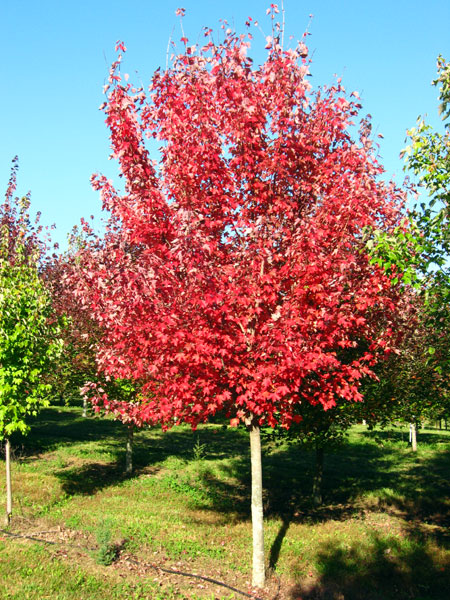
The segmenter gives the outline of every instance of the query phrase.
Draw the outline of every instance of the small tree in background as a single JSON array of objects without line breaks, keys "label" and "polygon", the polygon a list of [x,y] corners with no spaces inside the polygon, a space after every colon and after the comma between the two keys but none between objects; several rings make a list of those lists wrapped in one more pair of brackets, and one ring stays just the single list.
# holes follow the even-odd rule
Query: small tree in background
[{"label": "small tree in background", "polygon": [[[369,426],[379,425],[383,426],[400,421],[411,424],[411,443],[413,451],[417,449],[417,431],[424,422],[444,418],[449,408],[449,388],[447,372],[449,345],[449,330],[440,323],[436,328],[434,313],[428,313],[428,307],[419,294],[415,294],[408,304],[408,311],[404,315],[403,324],[397,351],[376,369],[377,380],[366,381],[365,400],[361,407],[361,415],[367,422]],[[441,316],[445,314],[442,306]]]},{"label": "small tree in background", "polygon": [[398,354],[379,370],[379,382],[368,385],[368,400],[371,408],[367,416],[370,421],[388,422],[393,419],[410,420],[412,432],[412,444],[415,449],[416,426],[424,419],[439,418],[448,414],[449,399],[448,376],[450,365],[449,343],[450,321],[450,239],[449,216],[450,184],[450,63],[440,55],[437,60],[437,77],[432,83],[439,89],[440,111],[444,124],[443,134],[432,130],[423,117],[419,117],[416,127],[408,131],[409,145],[401,152],[405,159],[405,168],[413,172],[418,178],[418,188],[428,195],[428,199],[417,204],[409,215],[409,220],[391,232],[375,232],[375,242],[373,246],[373,261],[388,270],[394,268],[402,274],[402,281],[411,283],[416,288],[411,300],[416,309],[412,322],[404,330],[404,338]]},{"label": "small tree in background", "polygon": [[30,203],[28,196],[21,199],[14,197],[16,186],[17,159],[15,159],[5,201],[0,207],[0,417],[0,439],[5,440],[7,504],[6,513],[6,524],[10,522],[12,511],[12,502],[10,460],[10,436],[17,431],[24,433],[28,430],[27,417],[36,415],[40,407],[48,405],[51,386],[45,380],[44,376],[50,365],[59,355],[61,348],[59,337],[59,327],[53,316],[51,298],[40,276],[40,268],[45,246],[40,239],[41,227],[32,225],[28,212]]},{"label": "small tree in background", "polygon": [[127,475],[131,475],[133,471],[133,442],[135,430],[144,426],[144,422],[142,416],[142,410],[138,388],[138,384],[128,380],[114,379],[109,376],[104,378],[99,373],[95,381],[88,381],[81,389],[81,393],[84,399],[92,406],[95,413],[107,416],[110,415],[122,422],[126,428],[127,435],[126,442],[125,471]]},{"label": "small tree in background", "polygon": [[99,369],[96,360],[98,349],[102,342],[102,328],[79,303],[70,284],[79,268],[76,254],[86,246],[87,240],[75,227],[69,238],[69,250],[47,264],[44,273],[46,282],[51,292],[55,311],[64,321],[65,325],[61,332],[63,347],[63,355],[56,368],[49,375],[53,388],[66,403],[80,399],[83,401],[83,416],[88,417],[88,407],[103,415],[111,415],[124,423],[127,432],[125,469],[127,474],[131,474],[133,469],[132,455],[134,431],[143,425],[139,412],[137,383],[104,375]]},{"label": "small tree in background", "polygon": [[301,403],[297,407],[298,422],[293,422],[288,430],[277,428],[263,433],[269,444],[277,446],[286,443],[301,446],[314,452],[315,459],[312,486],[312,502],[315,506],[319,506],[323,503],[322,489],[325,453],[343,443],[345,439],[347,430],[358,420],[358,413],[355,409],[355,403],[339,403],[327,410],[320,404]]},{"label": "small tree in background", "polygon": [[80,391],[87,381],[95,381],[97,377],[96,352],[96,347],[101,334],[101,330],[96,321],[84,310],[80,306],[71,288],[67,284],[67,272],[74,268],[74,255],[86,244],[83,237],[75,227],[69,237],[69,249],[64,253],[55,257],[45,265],[43,276],[47,286],[51,293],[55,312],[65,322],[61,334],[64,350],[57,366],[48,376],[55,392],[64,403],[79,402],[83,399],[83,416],[87,416],[88,405],[87,400]]},{"label": "small tree in background", "polygon": [[417,126],[407,132],[411,143],[404,151],[406,167],[419,177],[419,186],[429,195],[429,203],[424,202],[415,207],[411,217],[416,226],[416,245],[418,249],[416,262],[421,275],[421,281],[424,290],[426,313],[423,325],[428,329],[426,370],[433,369],[433,384],[438,383],[439,392],[431,402],[432,412],[436,418],[448,415],[449,399],[447,382],[450,365],[449,341],[450,333],[450,224],[449,216],[450,196],[450,62],[439,56],[437,60],[437,78],[431,83],[439,89],[439,112],[443,121],[444,129],[442,133],[435,131],[426,123],[424,118],[419,118]]}]

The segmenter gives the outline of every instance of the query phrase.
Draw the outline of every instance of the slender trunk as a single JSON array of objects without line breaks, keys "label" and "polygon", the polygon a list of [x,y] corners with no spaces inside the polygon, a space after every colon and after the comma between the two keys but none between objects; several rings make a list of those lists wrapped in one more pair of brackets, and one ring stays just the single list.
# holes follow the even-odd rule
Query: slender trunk
[{"label": "slender trunk", "polygon": [[5,452],[6,474],[6,504],[5,525],[8,526],[10,525],[12,514],[12,497],[11,474],[11,461],[10,442],[8,438],[6,438],[5,443]]},{"label": "slender trunk", "polygon": [[411,446],[413,451],[417,451],[417,428],[416,423],[410,423],[410,438]]},{"label": "slender trunk", "polygon": [[252,479],[252,492],[251,507],[252,521],[253,543],[253,557],[252,586],[259,588],[263,588],[265,584],[264,538],[263,519],[263,499],[261,450],[260,431],[260,427],[255,418],[247,424],[250,434],[251,465]]},{"label": "slender trunk", "polygon": [[127,431],[126,452],[126,474],[131,476],[133,469],[132,455],[133,451],[133,443],[134,425],[130,424]]},{"label": "slender trunk", "polygon": [[320,506],[322,503],[322,483],[323,477],[324,455],[324,449],[320,446],[316,446],[316,457],[315,472],[313,482],[313,502],[315,506]]},{"label": "slender trunk", "polygon": [[86,419],[87,415],[87,407],[88,405],[87,400],[84,396],[83,401],[83,412],[82,414]]}]

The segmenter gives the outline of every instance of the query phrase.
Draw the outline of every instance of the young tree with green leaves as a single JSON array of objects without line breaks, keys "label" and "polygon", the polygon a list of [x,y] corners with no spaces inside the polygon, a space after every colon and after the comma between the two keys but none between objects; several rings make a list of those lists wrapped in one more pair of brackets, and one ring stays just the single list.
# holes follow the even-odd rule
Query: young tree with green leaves
[{"label": "young tree with green leaves", "polygon": [[12,501],[10,467],[10,436],[17,431],[24,433],[28,430],[27,417],[35,415],[40,407],[48,405],[50,386],[44,377],[52,361],[56,359],[60,351],[59,328],[53,317],[51,299],[40,276],[40,268],[45,246],[40,240],[41,227],[32,225],[29,215],[29,198],[12,198],[16,188],[17,158],[15,159],[5,201],[0,207],[0,431],[0,440],[5,440],[7,504],[5,521],[9,524],[12,512]]},{"label": "young tree with green leaves", "polygon": [[423,295],[429,308],[437,308],[450,298],[450,227],[449,212],[450,190],[450,64],[440,55],[437,60],[437,78],[432,82],[434,86],[439,87],[439,111],[443,119],[444,131],[441,133],[433,130],[423,117],[419,117],[416,126],[407,131],[410,143],[401,153],[405,160],[405,170],[410,170],[418,179],[418,188],[428,196],[428,200],[417,203],[410,212],[409,217],[393,231],[386,232],[376,231],[368,246],[372,253],[374,263],[384,266],[385,270],[396,268],[404,283],[412,283]]},{"label": "young tree with green leaves", "polygon": [[443,119],[444,129],[442,133],[433,130],[423,117],[419,117],[417,126],[407,132],[411,143],[401,152],[406,161],[406,168],[412,171],[419,179],[419,185],[429,197],[428,204],[424,202],[416,206],[411,216],[417,234],[415,247],[416,253],[415,262],[419,270],[426,279],[434,294],[443,301],[447,302],[450,295],[450,265],[449,261],[450,239],[449,205],[450,197],[450,63],[440,55],[437,60],[437,77],[432,84],[439,88],[439,111]]}]

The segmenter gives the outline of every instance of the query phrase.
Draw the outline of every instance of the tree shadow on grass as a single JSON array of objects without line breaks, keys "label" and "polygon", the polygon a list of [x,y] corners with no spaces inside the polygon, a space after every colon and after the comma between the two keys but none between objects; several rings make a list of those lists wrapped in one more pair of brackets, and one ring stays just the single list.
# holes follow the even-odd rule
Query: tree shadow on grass
[{"label": "tree shadow on grass", "polygon": [[337,542],[324,544],[316,557],[316,566],[319,573],[318,578],[310,579],[302,572],[302,565],[298,564],[297,575],[299,582],[290,590],[289,597],[293,600],[439,600],[447,600],[450,587],[450,566],[448,558],[444,559],[430,546],[425,545],[413,535],[402,538],[383,538],[373,531],[369,539],[362,540],[351,545]]},{"label": "tree shadow on grass", "polygon": [[122,466],[115,463],[110,464],[91,462],[74,468],[57,470],[55,474],[62,483],[62,489],[68,496],[83,495],[92,495],[110,486],[116,485],[128,478]]},{"label": "tree shadow on grass", "polygon": [[[368,509],[377,512],[393,512],[407,523],[423,523],[427,528],[426,535],[441,544],[447,544],[446,527],[450,525],[449,503],[450,459],[450,450],[442,448],[439,453],[417,457],[406,452],[402,454],[397,447],[381,447],[374,443],[348,444],[326,455],[323,487],[324,503],[321,507],[314,507],[311,500],[311,494],[314,466],[314,454],[298,446],[292,446],[272,454],[265,454],[263,458],[264,512],[266,519],[275,518],[281,520],[279,530],[272,543],[269,558],[269,567],[276,567],[284,540],[292,523],[322,523],[330,520],[341,521],[364,514]],[[206,466],[198,473],[198,484],[206,491],[210,501],[204,504],[203,508],[222,514],[224,519],[246,520],[250,518],[250,464],[248,450],[222,467],[224,477],[219,476]],[[436,444],[434,437],[429,444]],[[196,507],[202,508],[201,502]]]},{"label": "tree shadow on grass", "polygon": [[[361,432],[361,437],[376,441],[379,443],[403,443],[406,448],[409,444],[409,434],[406,428],[401,429],[369,430]],[[450,442],[450,435],[443,430],[440,430],[436,428],[432,429],[428,427],[425,429],[418,429],[417,434],[417,443],[426,445],[447,444]]]},{"label": "tree shadow on grass", "polygon": [[99,438],[112,441],[119,435],[123,427],[119,422],[109,419],[90,418],[82,417],[81,409],[52,407],[41,411],[36,419],[30,423],[30,432],[25,436],[16,433],[12,436],[11,441],[17,455],[24,459],[57,449],[61,446],[98,440]]},{"label": "tree shadow on grass", "polygon": [[[127,433],[127,428],[118,421],[102,417],[82,417],[81,409],[72,407],[52,407],[41,411],[37,419],[31,423],[31,430],[27,436],[15,435],[12,441],[16,459],[25,462],[39,460],[47,453],[81,444],[71,455],[67,466],[63,464],[56,467],[55,474],[62,482],[62,490],[69,495],[91,495],[107,487],[118,484],[130,478],[139,477],[142,473],[156,472],[160,464],[170,457],[177,457],[187,461],[194,457],[196,444],[199,440],[199,434],[186,427],[176,427],[164,434],[159,428],[136,430],[133,445],[133,472],[130,477],[125,474],[125,452]],[[208,447],[208,456],[214,460],[239,454],[242,450],[243,436],[239,431],[221,427],[220,424],[212,428],[201,431],[201,443]]]},{"label": "tree shadow on grass", "polygon": [[[116,438],[112,443],[103,442],[103,447],[107,449],[113,457],[113,462],[106,463],[97,461],[93,461],[56,471],[56,475],[62,482],[63,491],[70,495],[91,495],[107,487],[116,485],[129,479],[137,478],[144,474],[155,473],[159,471],[162,463],[170,457],[176,457],[187,460],[192,456],[195,443],[195,437],[190,429],[175,429],[165,433],[155,432],[147,431],[137,431],[134,436],[133,449],[133,472],[129,476],[125,472],[125,453],[126,429],[120,424]],[[231,450],[232,440],[228,439],[226,444],[220,444],[220,440],[216,436],[214,440],[218,445],[214,450],[216,457]],[[233,451],[237,451],[235,443]]]}]

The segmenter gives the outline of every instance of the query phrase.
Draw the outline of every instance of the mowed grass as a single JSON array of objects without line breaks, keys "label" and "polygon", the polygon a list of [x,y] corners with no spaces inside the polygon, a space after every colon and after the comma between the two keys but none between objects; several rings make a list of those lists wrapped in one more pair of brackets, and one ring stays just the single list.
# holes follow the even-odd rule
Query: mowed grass
[{"label": "mowed grass", "polygon": [[[238,592],[250,593],[251,565],[250,477],[248,437],[245,431],[216,424],[203,425],[195,432],[182,426],[165,433],[153,428],[136,434],[133,477],[124,476],[125,429],[118,421],[82,417],[79,408],[55,407],[42,412],[27,438],[14,438],[13,486],[15,491],[12,527],[0,531],[0,599],[165,599],[227,599],[245,597]],[[450,587],[449,517],[450,432],[428,429],[420,431],[418,453],[410,452],[407,428],[373,432],[356,425],[343,446],[325,456],[324,505],[315,509],[310,501],[314,455],[300,446],[263,449],[266,557],[269,585],[259,598],[355,600],[448,600]],[[0,501],[4,503],[4,463],[0,464]]]}]

